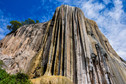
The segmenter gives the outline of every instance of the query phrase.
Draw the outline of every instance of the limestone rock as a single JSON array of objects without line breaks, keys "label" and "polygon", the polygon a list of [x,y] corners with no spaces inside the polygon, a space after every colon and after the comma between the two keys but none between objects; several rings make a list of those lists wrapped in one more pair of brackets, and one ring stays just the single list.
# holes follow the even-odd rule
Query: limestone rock
[{"label": "limestone rock", "polygon": [[67,77],[61,76],[43,76],[38,78],[32,79],[31,78],[31,82],[34,84],[73,84],[73,82],[69,79]]},{"label": "limestone rock", "polygon": [[[16,73],[21,70],[22,71],[28,74],[34,84],[42,83],[49,84],[72,84],[72,82],[75,84],[126,84],[126,62],[120,58],[114,50],[109,43],[107,38],[102,34],[97,25],[96,22],[93,21],[86,18],[83,13],[79,8],[65,5],[62,5],[56,9],[55,13],[52,19],[49,21],[45,23],[41,23],[28,25],[25,25],[20,28],[14,33],[8,35],[3,39],[0,42],[0,59],[7,65],[6,70],[10,73]],[[65,83],[63,83],[67,80],[71,80]],[[54,79],[57,80],[61,80],[59,81],[53,81]]]}]

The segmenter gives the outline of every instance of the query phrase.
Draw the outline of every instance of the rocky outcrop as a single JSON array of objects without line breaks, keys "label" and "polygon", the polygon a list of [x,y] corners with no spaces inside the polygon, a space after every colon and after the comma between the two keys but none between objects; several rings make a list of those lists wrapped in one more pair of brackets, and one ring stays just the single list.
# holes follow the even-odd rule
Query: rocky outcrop
[{"label": "rocky outcrop", "polygon": [[[7,66],[6,69],[9,73],[15,73],[21,70],[22,71],[28,74],[32,81],[36,84],[72,84],[72,82],[75,84],[125,84],[126,82],[126,64],[117,54],[114,50],[109,43],[107,39],[100,31],[96,23],[96,22],[93,21],[86,18],[81,10],[78,8],[65,5],[61,5],[63,6],[57,8],[53,17],[51,20],[45,23],[41,23],[29,25],[25,25],[18,29],[16,32],[6,36],[5,38],[0,41],[0,49],[1,47],[0,57]],[[46,81],[45,83],[45,79],[47,79]],[[53,80],[58,80],[56,81]]]},{"label": "rocky outcrop", "polygon": [[48,23],[36,23],[38,24],[25,25],[18,29],[15,33],[9,34],[3,39],[0,42],[1,46],[0,47],[0,60],[1,58],[7,67],[7,69],[6,67],[7,72],[14,74],[12,73],[16,73],[20,71],[26,72],[28,64],[30,61],[34,56],[40,49],[42,44],[42,38],[45,32],[44,31],[46,27],[46,24]]}]

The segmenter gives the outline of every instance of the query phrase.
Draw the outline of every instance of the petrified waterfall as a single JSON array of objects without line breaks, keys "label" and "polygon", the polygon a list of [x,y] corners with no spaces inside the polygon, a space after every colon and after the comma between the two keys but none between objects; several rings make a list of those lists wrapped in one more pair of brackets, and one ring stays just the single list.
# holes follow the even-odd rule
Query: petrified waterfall
[{"label": "petrified waterfall", "polygon": [[[109,43],[107,39],[100,31],[96,23],[96,22],[93,21],[86,18],[83,13],[79,8],[65,5],[61,5],[63,6],[58,7],[55,12],[53,18],[49,21],[45,23],[38,24],[26,26],[24,26],[16,31],[16,33],[6,36],[2,41],[1,39],[1,43],[0,47],[2,48],[1,52],[4,54],[12,53],[13,58],[14,56],[16,61],[16,57],[21,56],[15,52],[17,52],[21,51],[20,50],[29,52],[33,52],[29,54],[30,55],[25,56],[27,61],[28,62],[24,61],[25,65],[23,65],[19,64],[24,62],[19,62],[17,61],[19,67],[19,69],[24,69],[24,72],[28,74],[34,84],[126,84],[126,62],[118,56],[116,52],[114,50]],[[10,48],[6,47],[9,46],[9,42],[13,42],[7,40],[10,39],[18,38],[18,37],[23,38],[19,40],[17,47],[14,47],[15,50],[9,47]],[[31,30],[37,31],[36,32],[32,34]],[[23,59],[23,54],[22,57],[17,59]],[[23,43],[23,40],[25,36],[25,40]],[[13,38],[12,37],[10,38],[9,36],[13,36]],[[24,32],[27,31],[26,33]]]},{"label": "petrified waterfall", "polygon": [[125,77],[126,77],[125,73],[126,67],[125,63],[121,62],[120,58],[114,51],[109,44],[107,39],[105,37],[99,30],[97,24],[93,21],[86,18],[85,18],[83,13],[79,8],[67,6],[62,6],[57,8],[53,17],[48,23],[47,27],[45,30],[45,34],[42,39],[43,39],[42,47],[38,54],[35,56],[31,62],[30,71],[28,71],[30,75],[30,77],[35,77],[40,74],[45,76],[54,76],[58,75],[60,76],[64,76],[68,78],[76,84],[125,84],[126,82]]}]

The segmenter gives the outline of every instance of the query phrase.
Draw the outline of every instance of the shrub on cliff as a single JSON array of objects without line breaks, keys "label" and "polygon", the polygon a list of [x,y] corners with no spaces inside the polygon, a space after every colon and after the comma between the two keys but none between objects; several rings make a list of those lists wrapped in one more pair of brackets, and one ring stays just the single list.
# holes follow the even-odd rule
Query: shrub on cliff
[{"label": "shrub on cliff", "polygon": [[36,23],[39,23],[39,20],[36,20]]},{"label": "shrub on cliff", "polygon": [[1,59],[0,61],[0,69],[2,66],[6,66],[5,65]]},{"label": "shrub on cliff", "polygon": [[[17,29],[23,25],[30,24],[35,24],[35,21],[29,18],[27,20],[23,21],[20,22],[16,20],[10,21],[10,24],[12,25],[7,25],[7,30],[8,28],[11,32],[11,33],[16,31]],[[36,23],[39,23],[39,20],[36,20]]]},{"label": "shrub on cliff", "polygon": [[10,24],[12,25],[8,25],[7,28],[8,29],[11,31],[16,31],[22,24],[18,21],[10,21]]},{"label": "shrub on cliff", "polygon": [[29,18],[27,19],[29,20],[25,20],[24,23],[22,20],[21,24],[22,22],[22,25],[31,24],[35,24],[35,21]]},{"label": "shrub on cliff", "polygon": [[0,68],[0,81],[8,77],[10,75],[6,73],[6,71]]},{"label": "shrub on cliff", "polygon": [[29,80],[27,75],[23,73],[18,73],[15,75],[11,75],[9,74],[4,70],[0,68],[0,84],[31,84],[30,80]]}]

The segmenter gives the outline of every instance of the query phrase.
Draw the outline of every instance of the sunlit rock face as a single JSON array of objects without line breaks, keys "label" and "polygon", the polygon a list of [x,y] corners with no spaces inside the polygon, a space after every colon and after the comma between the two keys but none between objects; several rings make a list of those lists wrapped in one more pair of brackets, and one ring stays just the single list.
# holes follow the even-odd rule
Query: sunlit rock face
[{"label": "sunlit rock face", "polygon": [[86,18],[81,10],[78,8],[65,5],[61,5],[63,6],[58,7],[55,12],[53,17],[50,21],[43,23],[33,24],[29,25],[25,25],[18,29],[16,32],[6,36],[5,38],[0,41],[0,59],[5,63],[6,67],[4,66],[9,73],[16,73],[20,71],[27,73],[31,79],[34,84],[126,84],[126,62],[121,59],[114,50],[109,43],[106,37],[102,34],[97,25],[96,22],[93,21]]}]

